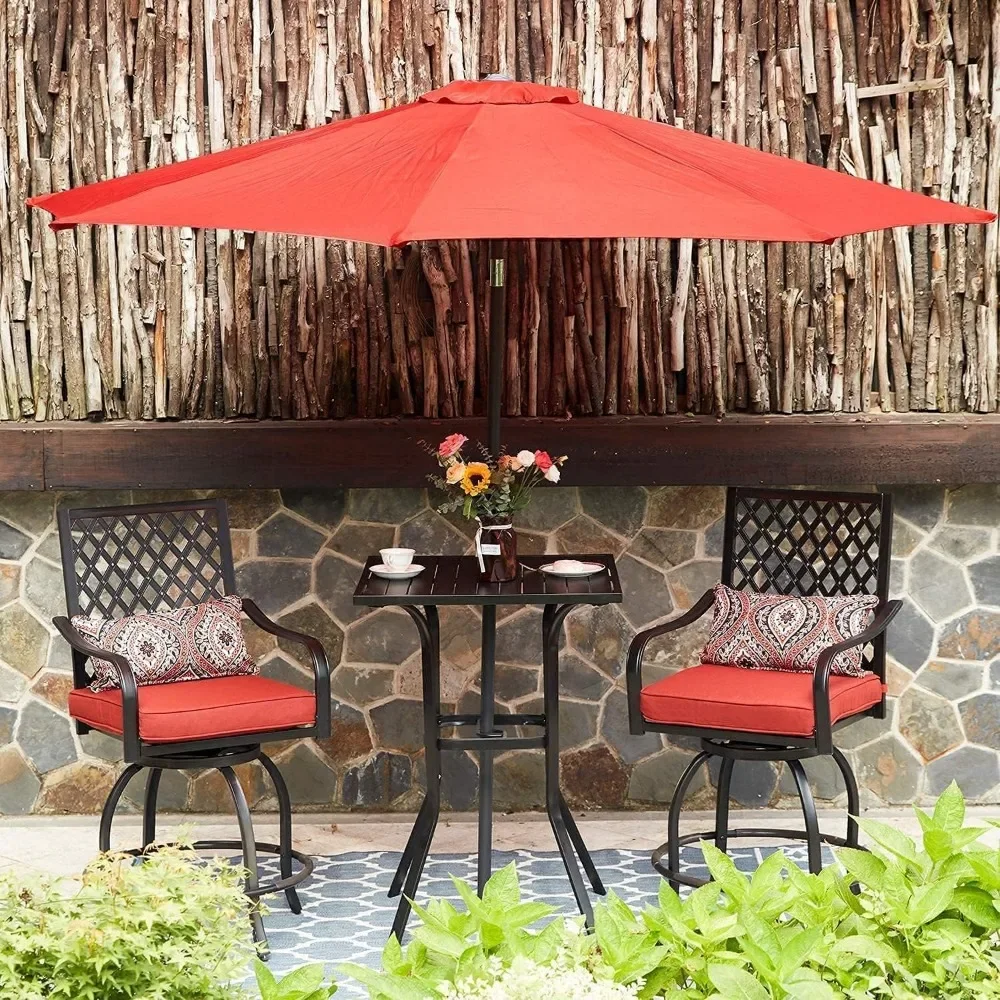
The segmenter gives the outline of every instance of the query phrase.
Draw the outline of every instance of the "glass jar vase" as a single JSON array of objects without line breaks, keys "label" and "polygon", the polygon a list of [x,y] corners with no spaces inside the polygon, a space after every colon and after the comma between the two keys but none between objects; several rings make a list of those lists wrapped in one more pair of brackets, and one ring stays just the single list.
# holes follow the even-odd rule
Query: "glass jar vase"
[{"label": "glass jar vase", "polygon": [[516,578],[518,571],[517,548],[517,534],[509,518],[479,518],[479,529],[476,536],[476,552],[479,562],[481,579],[485,582],[501,583],[510,581]]}]

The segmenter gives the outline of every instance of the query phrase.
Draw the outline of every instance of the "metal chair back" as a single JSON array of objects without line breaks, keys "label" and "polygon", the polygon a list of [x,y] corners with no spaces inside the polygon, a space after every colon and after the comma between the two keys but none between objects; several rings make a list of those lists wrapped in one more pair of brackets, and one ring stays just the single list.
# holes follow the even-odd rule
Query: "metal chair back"
[{"label": "metal chair back", "polygon": [[235,578],[226,503],[223,499],[212,499],[91,508],[63,508],[57,513],[68,615],[97,613],[111,618],[184,606],[235,592]]}]

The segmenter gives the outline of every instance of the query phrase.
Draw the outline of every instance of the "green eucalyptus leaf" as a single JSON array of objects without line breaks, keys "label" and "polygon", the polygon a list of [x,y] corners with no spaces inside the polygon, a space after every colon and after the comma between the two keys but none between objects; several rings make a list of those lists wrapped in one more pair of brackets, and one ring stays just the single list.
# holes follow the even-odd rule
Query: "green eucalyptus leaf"
[{"label": "green eucalyptus leaf", "polygon": [[861,828],[877,845],[895,856],[911,863],[915,866],[919,866],[915,843],[909,836],[889,825],[873,819],[859,819],[858,823]]},{"label": "green eucalyptus leaf", "polygon": [[711,965],[708,970],[709,978],[712,984],[726,1000],[771,1000],[772,996],[769,990],[750,974],[744,970],[735,966],[725,965]]},{"label": "green eucalyptus leaf", "polygon": [[470,945],[461,936],[439,926],[430,924],[425,924],[414,931],[414,937],[418,940],[431,952],[446,956],[457,961]]},{"label": "green eucalyptus leaf", "polygon": [[714,882],[709,883],[694,889],[687,898],[685,905],[694,918],[697,928],[703,931],[708,925],[716,911],[719,902],[720,886]]},{"label": "green eucalyptus leaf", "polygon": [[907,914],[912,926],[919,926],[932,920],[945,910],[951,903],[955,888],[953,884],[943,881],[924,886],[920,886],[915,889],[911,898]]},{"label": "green eucalyptus leaf", "polygon": [[837,851],[837,857],[854,880],[876,891],[881,889],[884,884],[886,875],[886,863],[880,858],[866,851],[850,848],[842,848]]},{"label": "green eucalyptus leaf", "polygon": [[508,930],[530,926],[551,915],[555,912],[555,908],[549,904],[539,901],[534,901],[519,904],[502,916],[502,922],[501,926]]},{"label": "green eucalyptus leaf", "polygon": [[892,948],[875,937],[859,934],[853,934],[839,940],[831,947],[831,958],[842,963],[840,967],[844,969],[851,969],[859,961],[865,961],[874,963],[882,967],[895,960],[896,955]]},{"label": "green eucalyptus leaf", "polygon": [[679,915],[682,909],[681,901],[677,892],[672,888],[667,880],[663,879],[660,883],[658,891],[658,900],[660,907],[665,913],[669,913],[673,915]]},{"label": "green eucalyptus leaf", "polygon": [[383,1000],[427,1000],[440,999],[440,993],[431,986],[413,979],[377,972],[369,968],[352,963],[347,963],[340,967],[342,972],[349,975],[369,988],[371,996]]},{"label": "green eucalyptus leaf", "polygon": [[392,973],[400,973],[407,965],[403,952],[401,944],[395,934],[390,934],[382,952],[382,965],[385,970]]},{"label": "green eucalyptus leaf", "polygon": [[965,827],[952,833],[952,837],[953,849],[958,851],[979,840],[988,830],[984,827]]},{"label": "green eucalyptus leaf", "polygon": [[979,887],[965,886],[954,890],[952,901],[953,905],[963,917],[979,927],[994,931],[1000,930],[1000,910],[997,905],[1000,898],[997,893],[991,893]]},{"label": "green eucalyptus leaf", "polygon": [[969,866],[975,873],[985,889],[996,891],[1000,892],[1000,850],[991,856],[985,855],[981,857],[969,852],[965,857]]},{"label": "green eucalyptus leaf", "polygon": [[784,872],[789,867],[789,863],[781,851],[774,851],[765,858],[754,872],[750,880],[748,899],[751,905],[766,905],[771,903],[776,899],[780,899],[784,888]]},{"label": "green eucalyptus leaf", "polygon": [[277,982],[273,974],[267,966],[258,958],[254,958],[253,963],[254,972],[258,987],[261,994],[262,1000],[272,1000],[277,986]]},{"label": "green eucalyptus leaf", "polygon": [[957,831],[962,827],[965,817],[965,800],[957,783],[953,780],[938,798],[934,808],[933,817],[934,821],[944,829],[948,831]]},{"label": "green eucalyptus leaf", "polygon": [[918,807],[914,807],[914,811],[922,830],[925,833],[930,830],[939,830],[944,829],[938,822],[924,811]]},{"label": "green eucalyptus leaf", "polygon": [[823,938],[823,927],[809,927],[800,931],[787,941],[781,951],[778,966],[782,980],[787,981],[813,955]]},{"label": "green eucalyptus leaf", "polygon": [[494,873],[484,886],[482,899],[485,906],[495,911],[501,911],[520,903],[520,889],[515,864],[511,863]]},{"label": "green eucalyptus leaf", "polygon": [[745,937],[742,942],[742,948],[743,952],[749,960],[753,970],[760,978],[770,982],[776,982],[779,977],[773,956],[774,952],[769,953],[767,949],[758,944],[752,937]]},{"label": "green eucalyptus leaf", "polygon": [[753,909],[746,907],[739,912],[738,919],[744,933],[742,940],[744,949],[748,949],[751,944],[756,945],[768,955],[766,965],[754,960],[754,965],[760,968],[765,967],[770,971],[776,969],[781,947],[778,935],[774,928],[757,914]]},{"label": "green eucalyptus leaf", "polygon": [[322,964],[310,964],[292,971],[282,978],[278,984],[274,996],[278,1000],[299,1000],[303,997],[315,992],[321,987],[325,978],[324,968]]},{"label": "green eucalyptus leaf", "polygon": [[816,981],[783,984],[788,1000],[836,1000],[838,995],[828,983],[820,980]]},{"label": "green eucalyptus leaf", "polygon": [[955,847],[953,834],[946,829],[935,826],[924,831],[923,838],[924,849],[933,861],[938,862],[944,861],[953,854]]},{"label": "green eucalyptus leaf", "polygon": [[710,843],[702,841],[700,845],[703,853],[706,865],[714,881],[736,902],[740,902],[746,898],[748,890],[748,880],[746,876],[739,872],[734,863],[725,853]]}]

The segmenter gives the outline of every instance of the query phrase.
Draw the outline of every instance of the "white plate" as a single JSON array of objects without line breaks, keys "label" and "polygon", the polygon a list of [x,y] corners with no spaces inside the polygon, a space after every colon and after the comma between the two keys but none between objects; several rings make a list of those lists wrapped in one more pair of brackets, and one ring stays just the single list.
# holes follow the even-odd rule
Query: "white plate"
[{"label": "white plate", "polygon": [[413,578],[421,573],[425,568],[423,565],[413,564],[405,570],[396,570],[382,564],[377,564],[370,568],[372,573],[379,577],[391,580],[405,580]]},{"label": "white plate", "polygon": [[584,562],[580,561],[576,569],[568,570],[560,570],[556,569],[554,563],[541,565],[539,568],[540,572],[559,577],[582,577],[592,575],[602,571],[606,568],[603,564],[590,562]]}]

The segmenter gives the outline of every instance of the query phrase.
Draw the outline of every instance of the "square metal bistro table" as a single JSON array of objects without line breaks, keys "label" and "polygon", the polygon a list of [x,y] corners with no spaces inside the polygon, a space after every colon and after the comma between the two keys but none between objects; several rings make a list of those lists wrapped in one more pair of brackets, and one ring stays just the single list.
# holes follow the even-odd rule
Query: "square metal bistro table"
[{"label": "square metal bistro table", "polygon": [[[354,595],[354,604],[365,606],[399,606],[411,616],[421,636],[424,732],[427,791],[389,892],[390,898],[403,893],[393,925],[393,933],[402,936],[429,851],[440,810],[441,750],[471,750],[479,755],[479,798],[478,887],[480,895],[492,869],[493,755],[511,749],[545,749],[546,809],[578,905],[590,926],[594,916],[574,853],[574,848],[595,892],[604,894],[604,887],[559,787],[558,676],[559,635],[566,616],[575,606],[621,603],[622,593],[614,558],[603,554],[561,557],[601,563],[605,569],[588,577],[560,578],[540,573],[537,566],[552,561],[553,556],[528,556],[521,559],[518,578],[506,583],[481,583],[478,562],[474,556],[417,556],[414,561],[426,567],[420,575],[408,581],[389,581],[372,574],[371,567],[378,564],[378,557],[369,557]],[[496,608],[500,605],[543,605],[542,623],[544,710],[542,715],[496,713],[494,696]],[[441,714],[438,605],[469,605],[482,607],[482,646],[481,705],[479,714]],[[460,726],[477,726],[474,736],[443,736],[441,731]],[[505,733],[502,727],[539,727],[542,735],[526,736]]]}]

